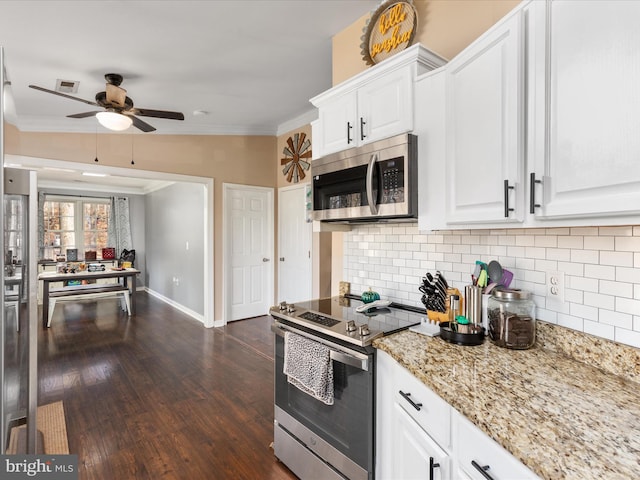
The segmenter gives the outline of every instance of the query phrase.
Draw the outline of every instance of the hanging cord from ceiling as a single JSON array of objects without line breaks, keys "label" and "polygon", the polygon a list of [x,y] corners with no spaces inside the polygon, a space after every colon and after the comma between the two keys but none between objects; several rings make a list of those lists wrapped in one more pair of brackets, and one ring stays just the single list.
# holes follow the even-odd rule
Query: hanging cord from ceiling
[{"label": "hanging cord from ceiling", "polygon": [[99,162],[98,157],[98,137],[97,130],[97,126],[96,124],[95,137],[95,157],[94,161],[97,162]]},{"label": "hanging cord from ceiling", "polygon": [[131,165],[135,165],[134,158],[134,134],[132,130],[131,132]]}]

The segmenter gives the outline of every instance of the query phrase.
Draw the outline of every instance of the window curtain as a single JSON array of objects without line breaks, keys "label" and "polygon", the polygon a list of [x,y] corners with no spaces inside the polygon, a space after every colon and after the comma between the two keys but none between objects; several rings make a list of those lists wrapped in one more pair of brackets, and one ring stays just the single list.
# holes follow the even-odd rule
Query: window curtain
[{"label": "window curtain", "polygon": [[108,245],[116,248],[116,258],[118,258],[123,249],[132,250],[133,248],[131,236],[130,218],[129,201],[129,197],[112,197],[111,201],[110,216],[108,228]]},{"label": "window curtain", "polygon": [[44,234],[45,230],[44,225],[44,205],[46,198],[45,193],[39,191],[38,196],[37,226],[38,246],[38,258],[41,259],[44,257]]}]

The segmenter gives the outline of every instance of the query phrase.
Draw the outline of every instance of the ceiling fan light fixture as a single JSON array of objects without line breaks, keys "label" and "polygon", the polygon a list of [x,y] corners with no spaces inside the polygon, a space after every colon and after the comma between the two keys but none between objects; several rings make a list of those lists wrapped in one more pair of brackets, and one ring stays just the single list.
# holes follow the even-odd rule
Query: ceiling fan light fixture
[{"label": "ceiling fan light fixture", "polygon": [[116,131],[120,131],[128,129],[133,123],[131,118],[125,115],[120,114],[112,111],[107,111],[103,112],[96,113],[96,118],[101,125],[108,129]]}]

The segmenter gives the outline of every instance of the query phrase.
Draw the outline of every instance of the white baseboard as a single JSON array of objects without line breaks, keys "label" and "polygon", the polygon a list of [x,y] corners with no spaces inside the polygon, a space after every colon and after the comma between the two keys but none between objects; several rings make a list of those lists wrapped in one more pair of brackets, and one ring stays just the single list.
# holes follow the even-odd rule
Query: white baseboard
[{"label": "white baseboard", "polygon": [[148,288],[147,286],[143,288],[138,288],[137,291],[142,290],[146,291],[150,295],[170,305],[185,314],[204,324],[204,316],[174,301],[155,291]]}]

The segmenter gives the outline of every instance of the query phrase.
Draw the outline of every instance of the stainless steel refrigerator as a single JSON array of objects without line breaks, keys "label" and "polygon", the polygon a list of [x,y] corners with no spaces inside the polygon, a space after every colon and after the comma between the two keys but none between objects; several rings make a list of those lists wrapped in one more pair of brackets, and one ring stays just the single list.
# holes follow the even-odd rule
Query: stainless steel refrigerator
[{"label": "stainless steel refrigerator", "polygon": [[0,46],[0,187],[4,205],[0,212],[0,223],[3,227],[3,233],[0,237],[0,270],[3,280],[3,293],[0,297],[1,322],[0,327],[0,382],[2,389],[0,400],[0,452],[6,453],[13,427],[26,423],[26,441],[18,453],[39,454],[36,449],[37,419],[37,339],[38,335],[37,306],[37,190],[36,173],[28,170],[8,169],[4,167],[4,115],[6,75],[3,65],[3,51]]}]

